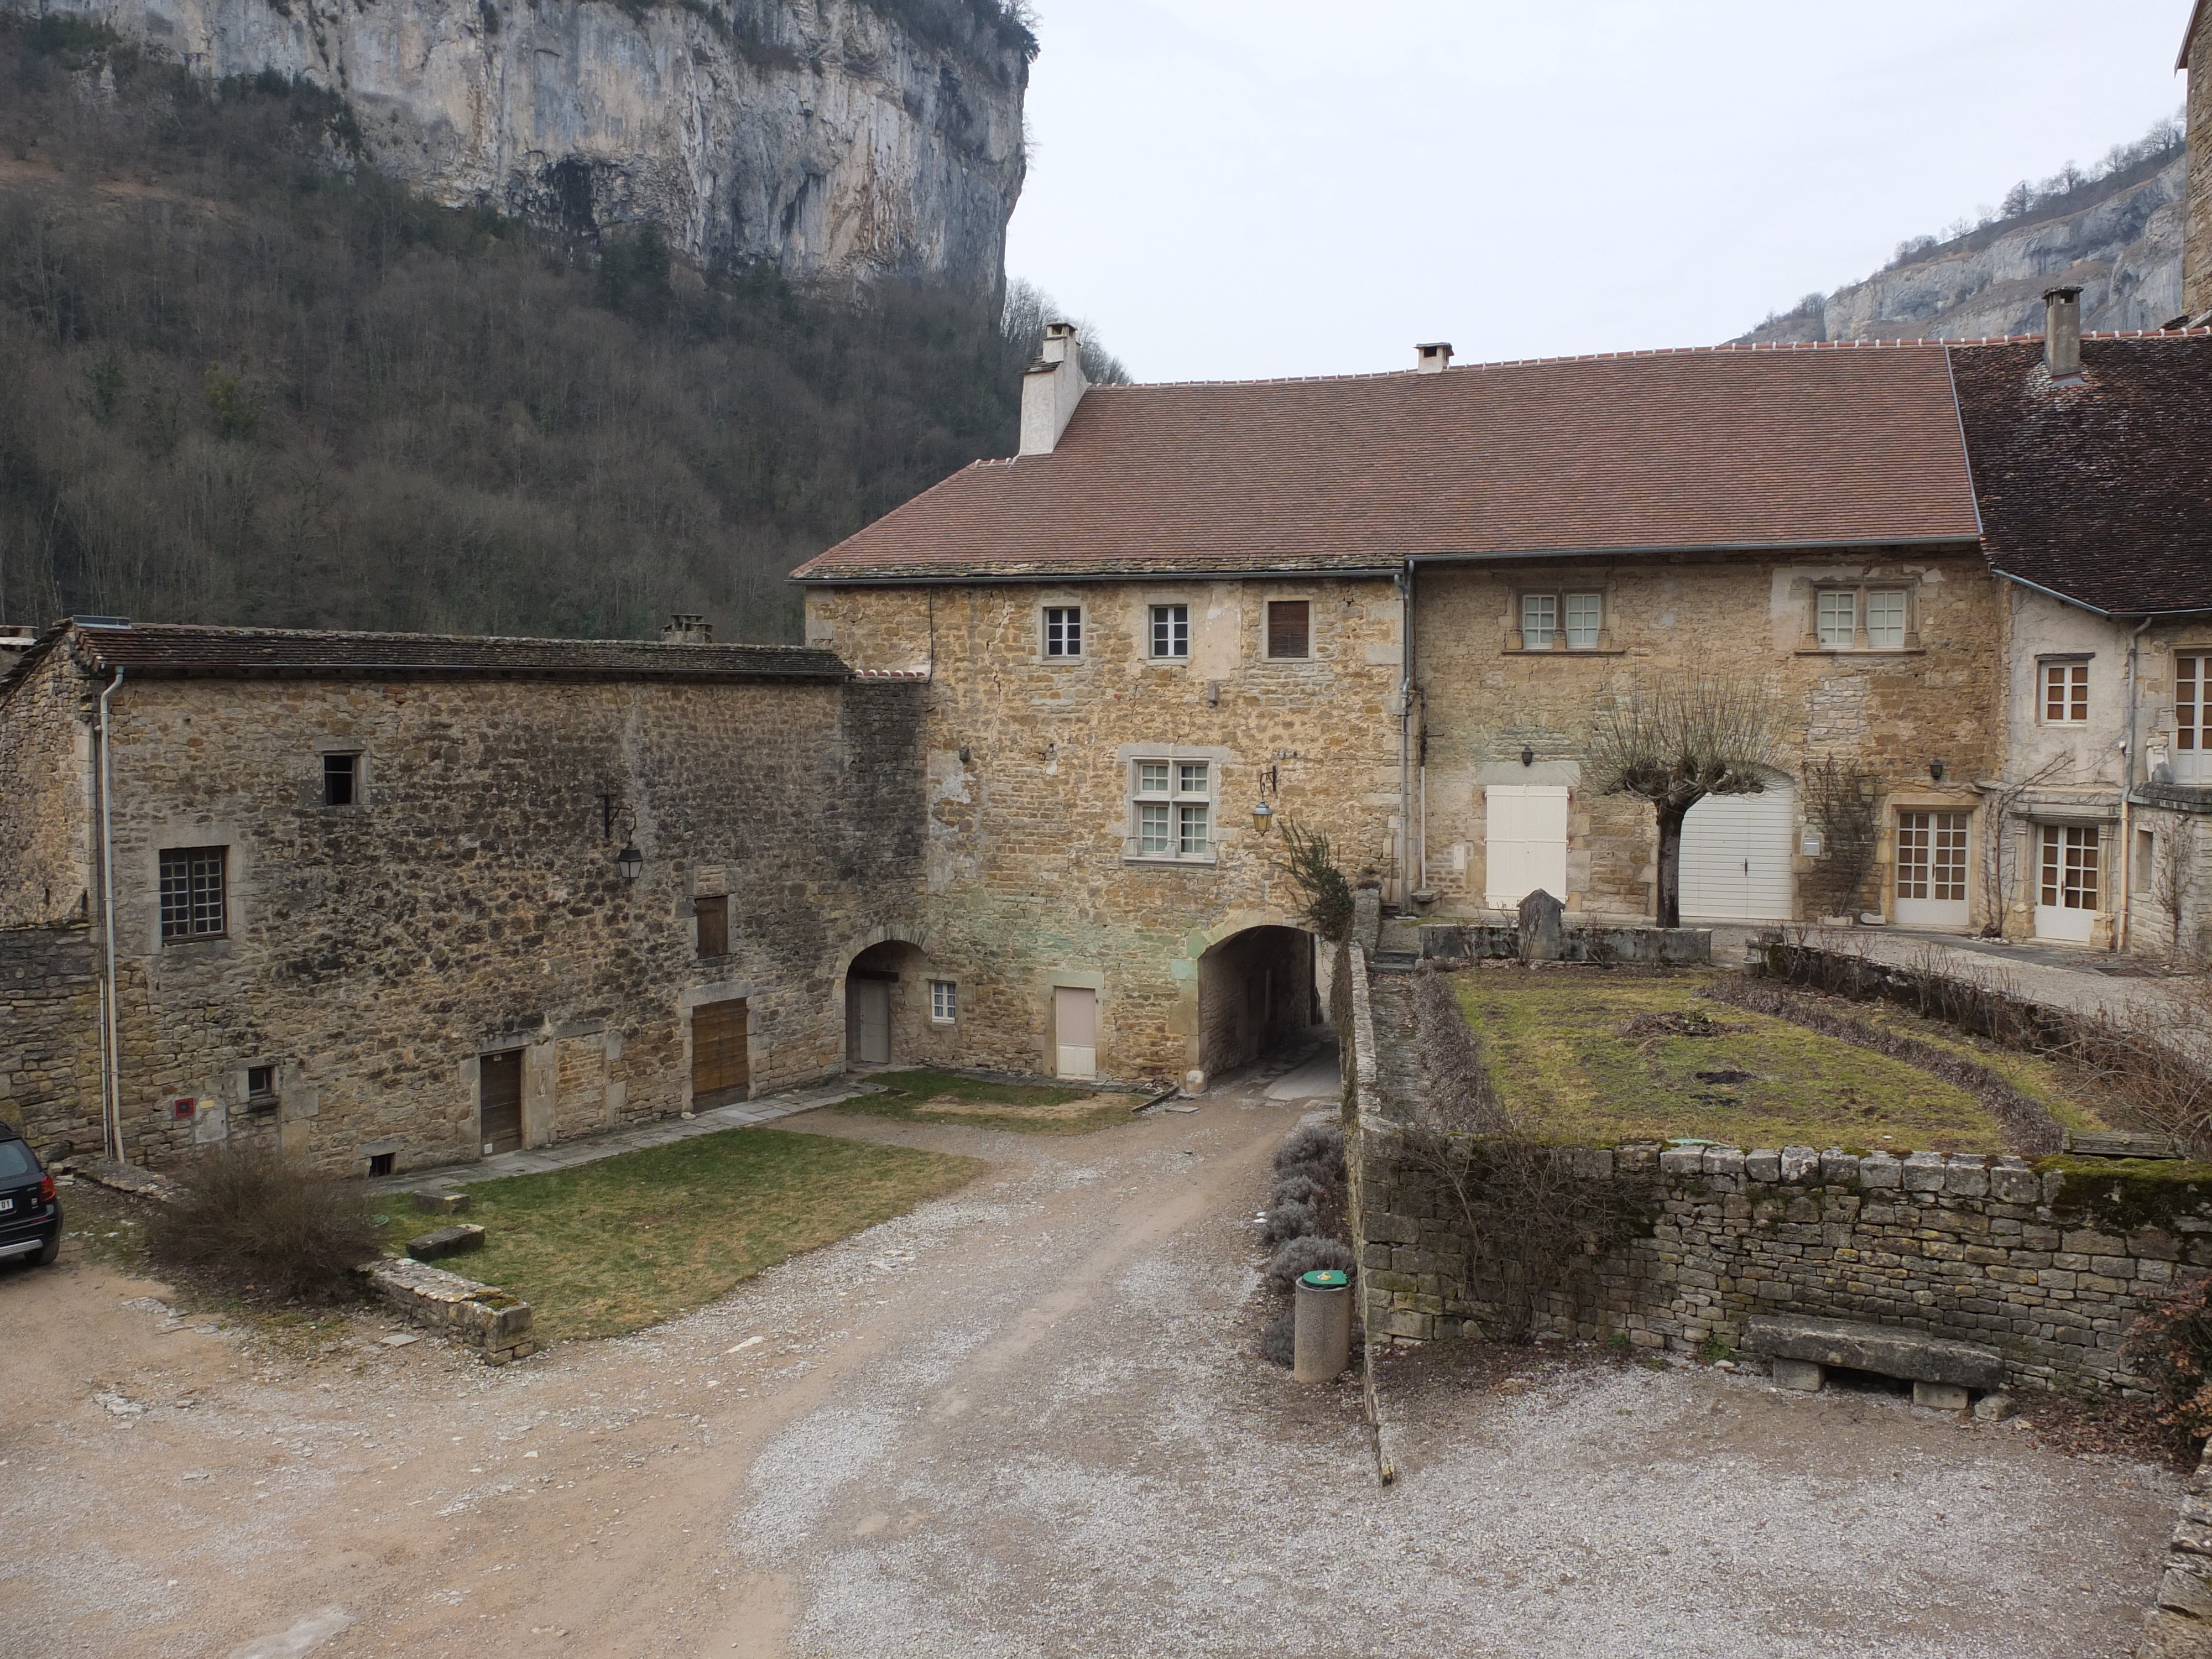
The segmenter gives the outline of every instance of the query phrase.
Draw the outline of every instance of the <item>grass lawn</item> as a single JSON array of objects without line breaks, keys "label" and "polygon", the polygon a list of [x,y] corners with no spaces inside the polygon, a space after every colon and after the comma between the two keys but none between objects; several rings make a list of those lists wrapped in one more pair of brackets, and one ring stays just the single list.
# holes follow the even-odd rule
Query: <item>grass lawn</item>
[{"label": "grass lawn", "polygon": [[951,1072],[912,1069],[875,1074],[869,1079],[892,1092],[857,1097],[842,1103],[836,1109],[914,1121],[962,1125],[1051,1134],[1081,1134],[1128,1121],[1138,1097],[1122,1093],[1099,1093],[1083,1089],[995,1083]]},{"label": "grass lawn", "polygon": [[[740,1281],[798,1253],[831,1243],[962,1187],[988,1166],[981,1159],[767,1128],[746,1128],[705,1135],[556,1171],[471,1184],[469,1219],[488,1229],[484,1249],[437,1264],[528,1299],[541,1340],[609,1336],[632,1331],[715,1299]],[[387,1235],[392,1247],[444,1223],[433,1217],[395,1212]]]},{"label": "grass lawn", "polygon": [[[1716,974],[1650,975],[1568,971],[1531,974],[1504,969],[1459,975],[1460,1000],[1481,1040],[1487,1069],[1504,1102],[1547,1138],[1589,1145],[1696,1137],[1747,1147],[1794,1145],[1885,1151],[2008,1152],[2003,1135],[1971,1094],[1902,1061],[1696,994]],[[1851,1006],[1850,1014],[1976,1058],[2051,1108],[2062,1122],[2095,1127],[2094,1114],[2064,1098],[2056,1069],[2027,1056],[1989,1052],[1952,1030],[1900,1013]],[[1625,1030],[1640,1016],[1702,1015],[1730,1030],[1711,1036]]]}]

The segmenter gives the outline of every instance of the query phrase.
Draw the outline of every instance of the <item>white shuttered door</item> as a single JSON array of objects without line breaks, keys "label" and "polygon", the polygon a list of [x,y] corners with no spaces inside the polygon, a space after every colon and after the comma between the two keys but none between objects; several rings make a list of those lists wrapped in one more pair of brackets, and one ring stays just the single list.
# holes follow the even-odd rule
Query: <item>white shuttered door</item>
[{"label": "white shuttered door", "polygon": [[1514,909],[1528,894],[1541,889],[1564,902],[1566,898],[1566,862],[1569,790],[1564,786],[1490,786],[1486,788],[1486,904],[1492,908]]},{"label": "white shuttered door", "polygon": [[1796,830],[1794,793],[1785,784],[1775,783],[1756,795],[1707,796],[1691,809],[1686,819],[1680,853],[1680,912],[1685,921],[1771,921],[1791,920],[1794,908],[1793,853]]}]

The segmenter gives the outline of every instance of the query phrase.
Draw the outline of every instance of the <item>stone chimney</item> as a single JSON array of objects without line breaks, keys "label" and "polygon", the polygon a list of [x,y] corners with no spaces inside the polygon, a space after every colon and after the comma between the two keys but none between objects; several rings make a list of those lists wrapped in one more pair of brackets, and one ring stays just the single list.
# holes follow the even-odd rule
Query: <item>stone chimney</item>
[{"label": "stone chimney", "polygon": [[1417,345],[1417,371],[1425,374],[1441,373],[1449,367],[1453,355],[1453,346],[1448,343],[1424,343]]},{"label": "stone chimney", "polygon": [[2078,287],[2060,287],[2046,291],[2043,296],[2046,307],[2045,364],[2052,381],[2069,384],[2082,379],[2080,298],[2082,289]]},{"label": "stone chimney", "polygon": [[1088,386],[1081,368],[1078,331],[1073,324],[1048,324],[1040,356],[1027,371],[1023,386],[1019,455],[1026,457],[1052,453]]},{"label": "stone chimney", "polygon": [[685,613],[673,613],[670,620],[661,629],[662,643],[683,645],[708,645],[713,643],[713,629],[703,615]]}]

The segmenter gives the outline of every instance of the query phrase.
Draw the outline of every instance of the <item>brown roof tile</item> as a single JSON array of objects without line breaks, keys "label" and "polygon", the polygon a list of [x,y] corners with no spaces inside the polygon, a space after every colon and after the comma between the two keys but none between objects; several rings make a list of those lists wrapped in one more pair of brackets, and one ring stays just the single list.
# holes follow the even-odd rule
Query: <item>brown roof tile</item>
[{"label": "brown roof tile", "polygon": [[2212,331],[2084,339],[2082,382],[2055,386],[2043,367],[2040,343],[1963,348],[1952,353],[1959,399],[1985,528],[1985,550],[1994,568],[2112,615],[2212,609]]},{"label": "brown roof tile", "polygon": [[1441,374],[1095,389],[1084,398],[1054,454],[975,465],[800,568],[798,578],[826,581],[1389,568],[1412,556],[1504,556],[1974,539],[1978,526],[1942,347],[1917,344],[1796,350],[1711,349],[1455,368]]}]

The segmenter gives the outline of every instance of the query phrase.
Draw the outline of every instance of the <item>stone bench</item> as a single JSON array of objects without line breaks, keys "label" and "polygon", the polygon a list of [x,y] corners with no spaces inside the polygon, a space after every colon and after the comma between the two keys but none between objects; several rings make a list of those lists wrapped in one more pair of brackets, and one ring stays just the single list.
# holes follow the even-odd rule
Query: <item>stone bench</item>
[{"label": "stone bench", "polygon": [[1815,1392],[1824,1385],[1826,1367],[1838,1366],[1913,1381],[1916,1403],[1942,1409],[1961,1410],[1968,1404],[1967,1390],[2001,1391],[2006,1376],[2003,1357],[1994,1349],[1893,1327],[1808,1316],[1762,1316],[1750,1319],[1745,1331],[1745,1348],[1772,1360],[1774,1382],[1779,1386]]}]

